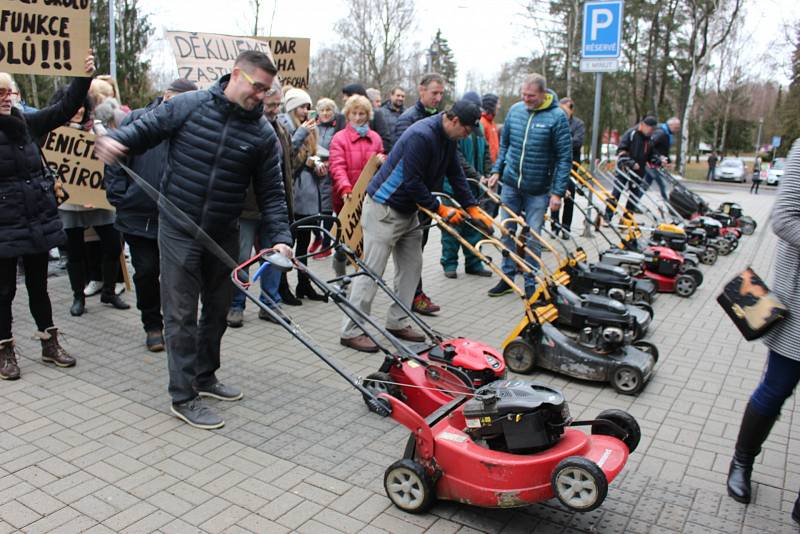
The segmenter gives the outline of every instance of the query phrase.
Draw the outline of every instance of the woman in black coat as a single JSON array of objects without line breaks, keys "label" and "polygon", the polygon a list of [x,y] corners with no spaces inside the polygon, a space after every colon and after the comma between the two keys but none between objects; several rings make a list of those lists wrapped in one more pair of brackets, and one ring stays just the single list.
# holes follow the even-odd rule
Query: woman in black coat
[{"label": "woman in black coat", "polygon": [[[37,140],[68,121],[83,104],[91,81],[91,77],[74,78],[62,100],[44,109],[30,113],[23,113],[13,105],[16,95],[12,77],[5,73],[0,73],[0,379],[17,379],[20,375],[11,332],[12,316],[12,304],[16,291],[16,271],[18,259],[22,257],[30,309],[37,326],[36,336],[42,341],[42,360],[63,367],[75,366],[75,359],[64,351],[57,339],[58,329],[53,325],[51,305],[47,289],[48,251],[66,240],[58,214],[53,181],[45,172]],[[85,73],[90,75],[95,71],[91,49],[85,61]]]}]

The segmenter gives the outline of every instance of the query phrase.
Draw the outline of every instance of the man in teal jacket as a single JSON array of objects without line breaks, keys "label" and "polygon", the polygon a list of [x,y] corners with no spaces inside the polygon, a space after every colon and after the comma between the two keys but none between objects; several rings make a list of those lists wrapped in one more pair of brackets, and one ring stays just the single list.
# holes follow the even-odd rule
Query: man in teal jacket
[{"label": "man in teal jacket", "polygon": [[[514,213],[524,214],[527,225],[537,233],[541,231],[546,210],[558,211],[568,183],[571,166],[572,151],[570,130],[567,118],[559,106],[559,99],[553,91],[547,89],[545,78],[539,74],[529,74],[523,82],[521,90],[522,101],[513,105],[506,116],[500,140],[500,150],[488,182],[491,188],[501,179],[503,184],[501,199]],[[490,296],[500,296],[511,292],[510,286],[502,280],[488,292]],[[505,274],[513,280],[516,273],[516,266],[510,258],[503,258],[502,268]],[[541,242],[528,235],[528,247],[538,256],[541,252]],[[525,275],[525,292],[530,295],[534,291],[536,283],[533,275]],[[510,250],[515,249],[512,239],[506,236],[503,241]],[[508,225],[512,233],[516,230],[515,225]]]}]

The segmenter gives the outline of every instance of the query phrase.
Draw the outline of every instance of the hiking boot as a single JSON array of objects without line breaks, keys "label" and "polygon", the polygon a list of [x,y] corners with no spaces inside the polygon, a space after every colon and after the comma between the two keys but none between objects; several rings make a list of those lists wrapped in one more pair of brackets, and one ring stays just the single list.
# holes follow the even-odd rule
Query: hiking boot
[{"label": "hiking boot", "polygon": [[367,335],[362,334],[353,338],[340,338],[340,344],[361,352],[374,353],[378,352],[379,348]]},{"label": "hiking boot", "polygon": [[72,305],[70,309],[70,314],[77,317],[83,315],[85,312],[85,297],[75,297]]},{"label": "hiking boot", "polygon": [[243,326],[243,310],[237,309],[230,309],[227,315],[226,321],[228,326],[232,328],[239,328]]},{"label": "hiking boot", "polygon": [[465,271],[467,275],[470,275],[482,277],[491,277],[492,275],[491,271],[487,269],[481,268],[477,268],[479,269],[473,269],[467,270]]},{"label": "hiking boot", "polygon": [[243,394],[242,391],[235,387],[223,385],[220,381],[212,385],[200,387],[196,388],[199,396],[212,398],[224,401],[237,401],[243,398]]},{"label": "hiking boot", "polygon": [[410,326],[407,326],[401,329],[391,329],[387,328],[387,331],[397,338],[408,341],[415,342],[424,342],[426,339],[425,335],[415,330]]},{"label": "hiking boot", "polygon": [[795,522],[800,523],[800,495],[799,495],[794,505],[793,511],[791,515],[792,518]]},{"label": "hiking boot", "polygon": [[493,297],[497,297],[512,293],[513,291],[511,287],[503,280],[500,280],[497,285],[488,290],[488,296]]},{"label": "hiking boot", "polygon": [[440,311],[441,307],[432,302],[430,298],[423,293],[418,293],[413,300],[412,308],[414,312],[424,315],[431,316]]},{"label": "hiking boot", "polygon": [[451,279],[456,279],[457,277],[457,272],[454,270],[444,270],[443,272],[445,277]]},{"label": "hiking boot", "polygon": [[151,352],[159,352],[163,351],[165,347],[165,343],[162,330],[158,330],[148,331],[146,335],[146,345],[147,349]]},{"label": "hiking boot", "polygon": [[14,340],[12,338],[0,341],[0,379],[7,380],[15,380],[20,378],[20,372],[14,348]]},{"label": "hiking boot", "polygon": [[54,326],[46,329],[45,332],[36,332],[35,337],[41,340],[42,348],[42,361],[49,363],[53,363],[57,366],[62,367],[71,367],[76,364],[76,360],[65,351],[58,342],[58,329]]},{"label": "hiking boot", "polygon": [[112,294],[110,295],[106,293],[102,294],[100,299],[102,303],[108,304],[117,309],[124,310],[130,309],[130,305],[124,301],[116,294]]},{"label": "hiking boot", "polygon": [[195,398],[185,402],[171,405],[171,412],[177,417],[195,428],[204,429],[216,429],[224,426],[224,420],[218,415],[204,404],[200,397]]}]

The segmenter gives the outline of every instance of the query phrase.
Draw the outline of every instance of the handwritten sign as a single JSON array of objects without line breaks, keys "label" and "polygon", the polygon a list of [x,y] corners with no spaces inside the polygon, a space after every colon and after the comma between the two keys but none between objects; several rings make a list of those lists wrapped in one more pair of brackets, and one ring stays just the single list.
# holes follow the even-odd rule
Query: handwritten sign
[{"label": "handwritten sign", "polygon": [[90,0],[3,0],[0,12],[0,72],[52,75],[87,76],[84,70],[84,58],[90,47],[90,18],[91,4]]},{"label": "handwritten sign", "polygon": [[301,39],[277,37],[247,37],[205,33],[168,31],[164,34],[169,41],[175,54],[179,76],[194,81],[200,88],[206,88],[212,85],[223,76],[231,72],[236,57],[245,50],[256,50],[267,54],[275,64],[282,82],[298,87],[308,88],[310,48],[310,39]]},{"label": "handwritten sign", "polygon": [[67,127],[61,127],[49,133],[42,149],[49,166],[64,182],[64,186],[70,196],[66,203],[80,205],[91,205],[97,208],[113,210],[112,206],[108,203],[103,182],[104,164],[94,155],[95,139],[94,134]]},{"label": "handwritten sign", "polygon": [[280,37],[257,37],[257,39],[267,42],[269,45],[276,63],[282,85],[288,85],[307,90],[309,85],[310,45],[310,38]]},{"label": "handwritten sign", "polygon": [[367,163],[361,173],[356,183],[353,187],[351,197],[344,205],[338,216],[342,226],[342,239],[348,247],[352,249],[359,257],[363,256],[363,237],[362,228],[360,223],[363,203],[369,181],[371,180],[380,165],[380,161],[376,155],[373,155]]}]

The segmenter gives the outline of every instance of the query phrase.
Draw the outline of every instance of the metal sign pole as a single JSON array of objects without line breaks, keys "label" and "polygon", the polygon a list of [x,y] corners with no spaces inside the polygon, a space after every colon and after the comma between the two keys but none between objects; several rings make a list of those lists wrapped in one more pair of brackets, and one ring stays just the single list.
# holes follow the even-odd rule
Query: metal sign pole
[{"label": "metal sign pole", "polygon": [[109,0],[108,4],[109,10],[109,47],[110,69],[110,75],[115,82],[117,79],[115,36],[115,0]]},{"label": "metal sign pole", "polygon": [[[599,135],[600,111],[602,88],[602,83],[603,73],[599,72],[595,74],[595,86],[594,105],[592,125],[592,134],[590,152],[590,167],[593,175],[596,171],[597,151]],[[591,224],[591,220],[586,220],[583,232],[583,237],[592,237]],[[587,212],[591,218],[593,202],[591,189],[588,193],[589,205]]]}]

